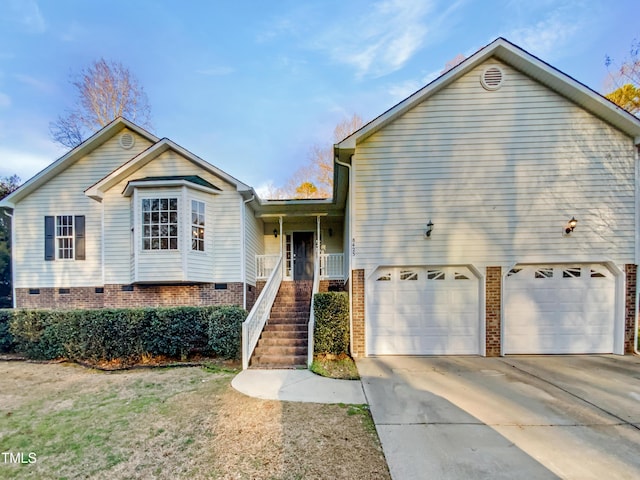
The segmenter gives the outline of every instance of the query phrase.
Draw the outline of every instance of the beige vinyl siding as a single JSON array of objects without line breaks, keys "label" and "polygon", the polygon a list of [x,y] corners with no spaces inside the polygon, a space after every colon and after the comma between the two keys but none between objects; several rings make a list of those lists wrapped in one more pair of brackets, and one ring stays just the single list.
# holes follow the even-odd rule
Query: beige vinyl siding
[{"label": "beige vinyl siding", "polygon": [[255,213],[249,205],[243,204],[245,211],[245,241],[246,281],[248,284],[255,285],[256,279],[256,263],[255,256],[262,254],[265,250],[264,233],[264,222],[260,219],[255,217]]},{"label": "beige vinyl siding", "polygon": [[[215,220],[211,206],[216,200],[216,196],[204,192],[194,191],[187,188],[187,208],[184,227],[186,229],[184,237],[187,254],[187,279],[190,281],[205,282],[211,282],[214,263],[215,251],[215,247],[213,239],[213,235],[215,224]],[[196,200],[205,204],[205,226],[204,251],[193,250],[191,243],[191,204],[192,200]]]},{"label": "beige vinyl siding", "polygon": [[[371,268],[381,264],[508,264],[525,261],[565,262],[591,260],[611,260],[620,263],[634,263],[635,201],[635,153],[632,139],[543,86],[502,63],[506,81],[500,90],[486,91],[479,82],[482,65],[431,97],[357,146],[354,162],[355,174],[354,191],[357,268]],[[578,219],[577,229],[569,238],[562,235],[563,227],[573,215]],[[431,239],[424,239],[426,224],[431,219],[435,225]]]},{"label": "beige vinyl siding", "polygon": [[[85,196],[83,191],[92,185],[150,145],[147,140],[129,130],[136,138],[135,146],[128,150],[122,149],[118,142],[120,134],[107,141],[91,153],[82,158],[19,202],[16,207],[14,217],[15,243],[13,252],[15,259],[15,288],[92,286],[103,285],[101,231],[102,205]],[[86,260],[78,261],[62,260],[44,261],[44,215],[85,215]]]},{"label": "beige vinyl siding", "polygon": [[[187,256],[188,271],[185,280],[193,273],[194,277],[190,281],[227,282],[241,281],[240,244],[240,210],[238,204],[241,197],[234,187],[218,177],[203,170],[195,164],[172,151],[168,151],[135,172],[129,177],[107,191],[105,195],[105,228],[107,232],[106,261],[107,278],[105,283],[128,283],[134,281],[131,265],[131,207],[132,198],[121,196],[128,181],[148,177],[179,175],[198,175],[223,191],[216,194],[209,194],[187,190],[188,211],[190,215],[190,198],[205,199],[207,220],[206,230],[206,255],[193,254]],[[162,261],[169,261],[170,256],[163,260],[159,260],[155,281],[162,282]],[[181,236],[180,248],[190,248],[190,243],[184,246],[187,236]],[[203,263],[195,259],[196,256],[207,259]],[[177,194],[182,202],[181,189],[177,188]],[[174,275],[174,267],[165,272]],[[191,227],[183,222],[182,229]],[[140,250],[140,245],[134,245],[136,249]],[[178,266],[173,259],[171,265]],[[133,228],[140,228],[137,224]]]}]

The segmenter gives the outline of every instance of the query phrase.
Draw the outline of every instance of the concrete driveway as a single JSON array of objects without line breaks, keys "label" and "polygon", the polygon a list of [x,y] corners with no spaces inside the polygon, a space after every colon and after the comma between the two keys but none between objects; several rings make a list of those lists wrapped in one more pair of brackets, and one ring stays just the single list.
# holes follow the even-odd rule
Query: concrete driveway
[{"label": "concrete driveway", "polygon": [[393,479],[541,479],[560,478],[571,479],[640,478],[640,357],[602,356],[524,356],[497,358],[467,357],[384,357],[359,359],[357,363],[364,389],[390,469]]}]

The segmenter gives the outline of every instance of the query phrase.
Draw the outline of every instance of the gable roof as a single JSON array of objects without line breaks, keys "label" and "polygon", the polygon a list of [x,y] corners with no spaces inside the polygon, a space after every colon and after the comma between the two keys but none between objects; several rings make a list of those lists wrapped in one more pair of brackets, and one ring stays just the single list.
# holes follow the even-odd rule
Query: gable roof
[{"label": "gable roof", "polygon": [[150,141],[155,143],[159,138],[123,117],[118,117],[79,145],[48,166],[26,182],[19,188],[0,201],[0,206],[13,208],[17,202],[34,191],[42,185],[68,168],[79,160],[126,128],[131,130]]},{"label": "gable roof", "polygon": [[522,72],[617,128],[634,139],[636,145],[640,144],[640,120],[628,112],[580,82],[505,39],[500,37],[477,52],[421,89],[411,95],[335,145],[335,152],[344,162],[355,149],[356,144],[372,135],[414,107],[490,58],[494,57]]},{"label": "gable roof", "polygon": [[218,177],[232,185],[240,192],[246,192],[251,191],[251,187],[243,183],[175,143],[167,138],[163,138],[136,156],[113,171],[90,187],[85,192],[86,195],[96,200],[101,201],[106,191],[144,166],[165,152],[171,150],[197,165],[206,171]]}]

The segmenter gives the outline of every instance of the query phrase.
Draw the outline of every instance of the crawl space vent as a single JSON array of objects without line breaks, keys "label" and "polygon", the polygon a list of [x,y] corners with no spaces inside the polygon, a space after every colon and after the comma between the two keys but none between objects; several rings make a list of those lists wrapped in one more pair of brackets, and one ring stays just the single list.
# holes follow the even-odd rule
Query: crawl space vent
[{"label": "crawl space vent", "polygon": [[125,133],[120,136],[119,142],[120,146],[124,149],[130,149],[134,146],[135,142],[135,138],[132,134],[128,133]]},{"label": "crawl space vent", "polygon": [[490,66],[485,69],[482,73],[481,78],[481,83],[484,88],[488,90],[496,90],[502,86],[504,79],[504,74],[501,68],[497,66]]}]

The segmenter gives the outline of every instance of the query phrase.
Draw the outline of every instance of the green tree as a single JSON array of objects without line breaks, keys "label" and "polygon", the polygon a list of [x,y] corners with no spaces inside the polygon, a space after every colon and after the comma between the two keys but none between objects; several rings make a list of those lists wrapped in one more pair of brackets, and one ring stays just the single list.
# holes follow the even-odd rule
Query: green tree
[{"label": "green tree", "polygon": [[[10,219],[5,213],[4,209],[0,209],[0,308],[12,307],[11,260],[11,226]],[[0,200],[17,189],[20,183],[20,178],[16,175],[9,177],[0,178]]]},{"label": "green tree", "polygon": [[146,94],[143,88],[128,68],[119,62],[107,62],[102,58],[84,69],[80,73],[71,83],[75,89],[77,97],[75,106],[63,116],[59,116],[55,122],[50,123],[50,131],[52,139],[57,143],[70,148],[77,146],[95,131],[103,127],[118,117],[122,116],[144,127],[151,128],[150,108]]}]

